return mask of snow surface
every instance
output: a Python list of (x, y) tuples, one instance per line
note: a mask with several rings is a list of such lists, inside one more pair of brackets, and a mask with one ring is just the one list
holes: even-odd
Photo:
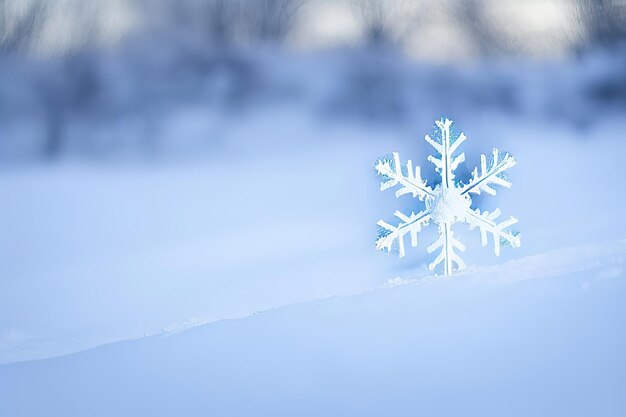
[(626, 257), (626, 240), (611, 243), (568, 248), (454, 276), (447, 280), (424, 280), (352, 296), (302, 303), (263, 312), (245, 319), (220, 321), (170, 336), (158, 336), (107, 345), (85, 352), (47, 360), (0, 366), (0, 415), (19, 417), (47, 415), (72, 416), (207, 416), (298, 416), (343, 415), (445, 416), (454, 415), (507, 416), (622, 416), (626, 408), (626, 359), (626, 333), (620, 320), (626, 313), (626, 279), (623, 268)]

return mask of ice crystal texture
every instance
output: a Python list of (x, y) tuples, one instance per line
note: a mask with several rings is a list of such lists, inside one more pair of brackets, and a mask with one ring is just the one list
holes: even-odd
[(483, 247), (488, 244), (488, 235), (492, 235), (495, 255), (499, 255), (501, 246), (519, 247), (521, 243), (519, 235), (508, 228), (519, 221), (514, 216), (502, 221), (497, 220), (501, 213), (499, 209), (489, 212), (472, 208), (471, 195), (485, 193), (495, 195), (496, 191), (492, 186), (503, 186), (509, 188), (512, 184), (506, 179), (505, 172), (516, 164), (514, 157), (506, 152), (503, 156), (494, 148), (489, 163), (486, 154), (481, 155), (480, 169), (475, 167), (468, 183), (464, 184), (455, 181), (455, 170), (465, 159), (464, 152), (454, 156), (459, 147), (467, 138), (462, 132), (458, 136), (452, 132), (452, 120), (444, 118), (436, 121), (436, 134), (433, 139), (427, 134), (424, 139), (435, 149), (437, 156), (430, 155), (428, 159), (434, 166), (440, 177), (440, 183), (433, 188), (422, 179), (419, 165), (414, 168), (410, 159), (402, 166), (398, 153), (393, 153), (392, 158), (380, 158), (375, 167), (379, 175), (383, 177), (381, 184), (381, 191), (397, 186), (396, 197), (409, 194), (423, 202), (425, 208), (417, 213), (413, 212), (407, 215), (397, 210), (394, 214), (400, 221), (395, 227), (381, 219), (378, 223), (380, 231), (376, 244), (376, 249), (389, 251), (397, 244), (400, 258), (405, 255), (405, 235), (409, 234), (412, 247), (417, 246), (417, 237), (422, 228), (431, 222), (438, 226), (438, 239), (426, 249), (429, 254), (440, 250), (438, 255), (428, 268), (432, 271), (441, 264), (444, 275), (450, 275), (454, 272), (465, 269), (466, 265), (457, 252), (465, 252), (465, 247), (453, 234), (452, 225), (458, 222), (468, 223), (470, 230), (479, 228)]

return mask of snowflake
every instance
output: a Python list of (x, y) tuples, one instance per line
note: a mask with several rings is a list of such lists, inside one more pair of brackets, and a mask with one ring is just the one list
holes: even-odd
[(377, 249), (390, 251), (396, 242), (400, 258), (405, 255), (404, 238), (406, 234), (410, 234), (411, 244), (414, 248), (417, 244), (417, 235), (430, 221), (438, 226), (438, 239), (426, 249), (428, 253), (441, 249), (439, 254), (429, 267), (432, 272), (438, 265), (442, 264), (444, 275), (451, 275), (453, 271), (464, 270), (466, 265), (456, 251), (465, 252), (465, 246), (455, 238), (452, 229), (453, 223), (462, 222), (469, 224), (470, 230), (479, 228), (483, 247), (488, 244), (488, 233), (493, 236), (495, 256), (499, 255), (501, 246), (520, 247), (520, 234), (507, 230), (519, 220), (513, 217), (500, 222), (496, 220), (501, 214), (499, 209), (489, 212), (472, 209), (471, 194), (487, 193), (494, 196), (497, 192), (491, 185), (497, 185), (509, 188), (512, 184), (505, 178), (505, 171), (516, 164), (515, 158), (506, 152), (503, 157), (494, 147), (492, 161), (488, 165), (486, 155), (481, 155), (480, 171), (475, 167), (468, 184), (456, 183), (454, 173), (459, 164), (465, 161), (464, 153), (453, 156), (466, 137), (463, 133), (456, 135), (451, 129), (453, 122), (447, 118), (435, 121), (437, 130), (435, 140), (426, 134), (425, 139), (437, 152), (439, 157), (429, 155), (428, 159), (434, 166), (442, 181), (432, 189), (422, 178), (419, 166), (414, 169), (411, 160), (407, 161), (405, 166), (401, 165), (398, 153), (393, 153), (392, 159), (380, 158), (375, 167), (377, 171), (384, 179), (381, 183), (381, 191), (400, 185), (396, 193), (396, 198), (408, 193), (424, 202), (425, 209), (417, 213), (412, 212), (409, 216), (397, 210), (394, 214), (401, 222), (395, 227), (382, 220), (378, 222), (380, 233), (375, 245)]

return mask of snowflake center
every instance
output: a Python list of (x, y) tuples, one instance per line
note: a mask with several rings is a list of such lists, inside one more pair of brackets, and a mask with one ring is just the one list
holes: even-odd
[(434, 191), (434, 198), (433, 198), (430, 206), (432, 219), (435, 224), (440, 224), (447, 223), (451, 224), (465, 218), (465, 214), (470, 207), (471, 203), (470, 198), (466, 195), (461, 194), (461, 189), (457, 188), (445, 188), (438, 184)]

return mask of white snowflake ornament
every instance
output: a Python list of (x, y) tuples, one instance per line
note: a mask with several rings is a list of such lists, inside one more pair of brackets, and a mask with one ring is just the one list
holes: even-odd
[(505, 171), (516, 164), (515, 158), (506, 152), (502, 157), (497, 149), (493, 149), (492, 159), (488, 165), (486, 155), (481, 155), (481, 169), (475, 168), (468, 184), (456, 183), (454, 172), (461, 162), (465, 161), (464, 152), (455, 157), (455, 152), (466, 139), (464, 134), (455, 135), (451, 130), (453, 122), (445, 117), (435, 122), (438, 131), (434, 139), (426, 134), (425, 139), (436, 151), (439, 157), (430, 155), (428, 159), (434, 166), (442, 181), (432, 189), (422, 178), (419, 166), (414, 169), (410, 159), (402, 167), (398, 153), (393, 153), (393, 159), (380, 158), (375, 167), (377, 171), (384, 179), (381, 183), (381, 191), (397, 186), (396, 198), (408, 193), (424, 202), (425, 209), (416, 214), (412, 211), (409, 216), (397, 210), (394, 214), (400, 221), (398, 225), (394, 226), (382, 220), (377, 223), (381, 231), (375, 245), (377, 249), (390, 251), (396, 242), (400, 258), (405, 255), (404, 238), (406, 234), (410, 234), (411, 244), (414, 248), (417, 244), (417, 236), (423, 226), (431, 222), (437, 225), (439, 238), (426, 249), (429, 254), (441, 248), (438, 256), (428, 267), (432, 271), (441, 263), (444, 275), (451, 275), (453, 271), (465, 270), (466, 265), (456, 251), (465, 252), (465, 246), (453, 236), (452, 225), (458, 222), (468, 223), (471, 230), (479, 227), (483, 248), (488, 242), (488, 233), (493, 236), (495, 256), (499, 256), (501, 245), (519, 247), (521, 243), (519, 234), (511, 232), (508, 228), (519, 221), (513, 217), (498, 223), (496, 220), (501, 214), (499, 209), (490, 212), (472, 209), (471, 194), (487, 193), (494, 196), (497, 192), (492, 186), (497, 185), (509, 188), (512, 184), (505, 178)]

